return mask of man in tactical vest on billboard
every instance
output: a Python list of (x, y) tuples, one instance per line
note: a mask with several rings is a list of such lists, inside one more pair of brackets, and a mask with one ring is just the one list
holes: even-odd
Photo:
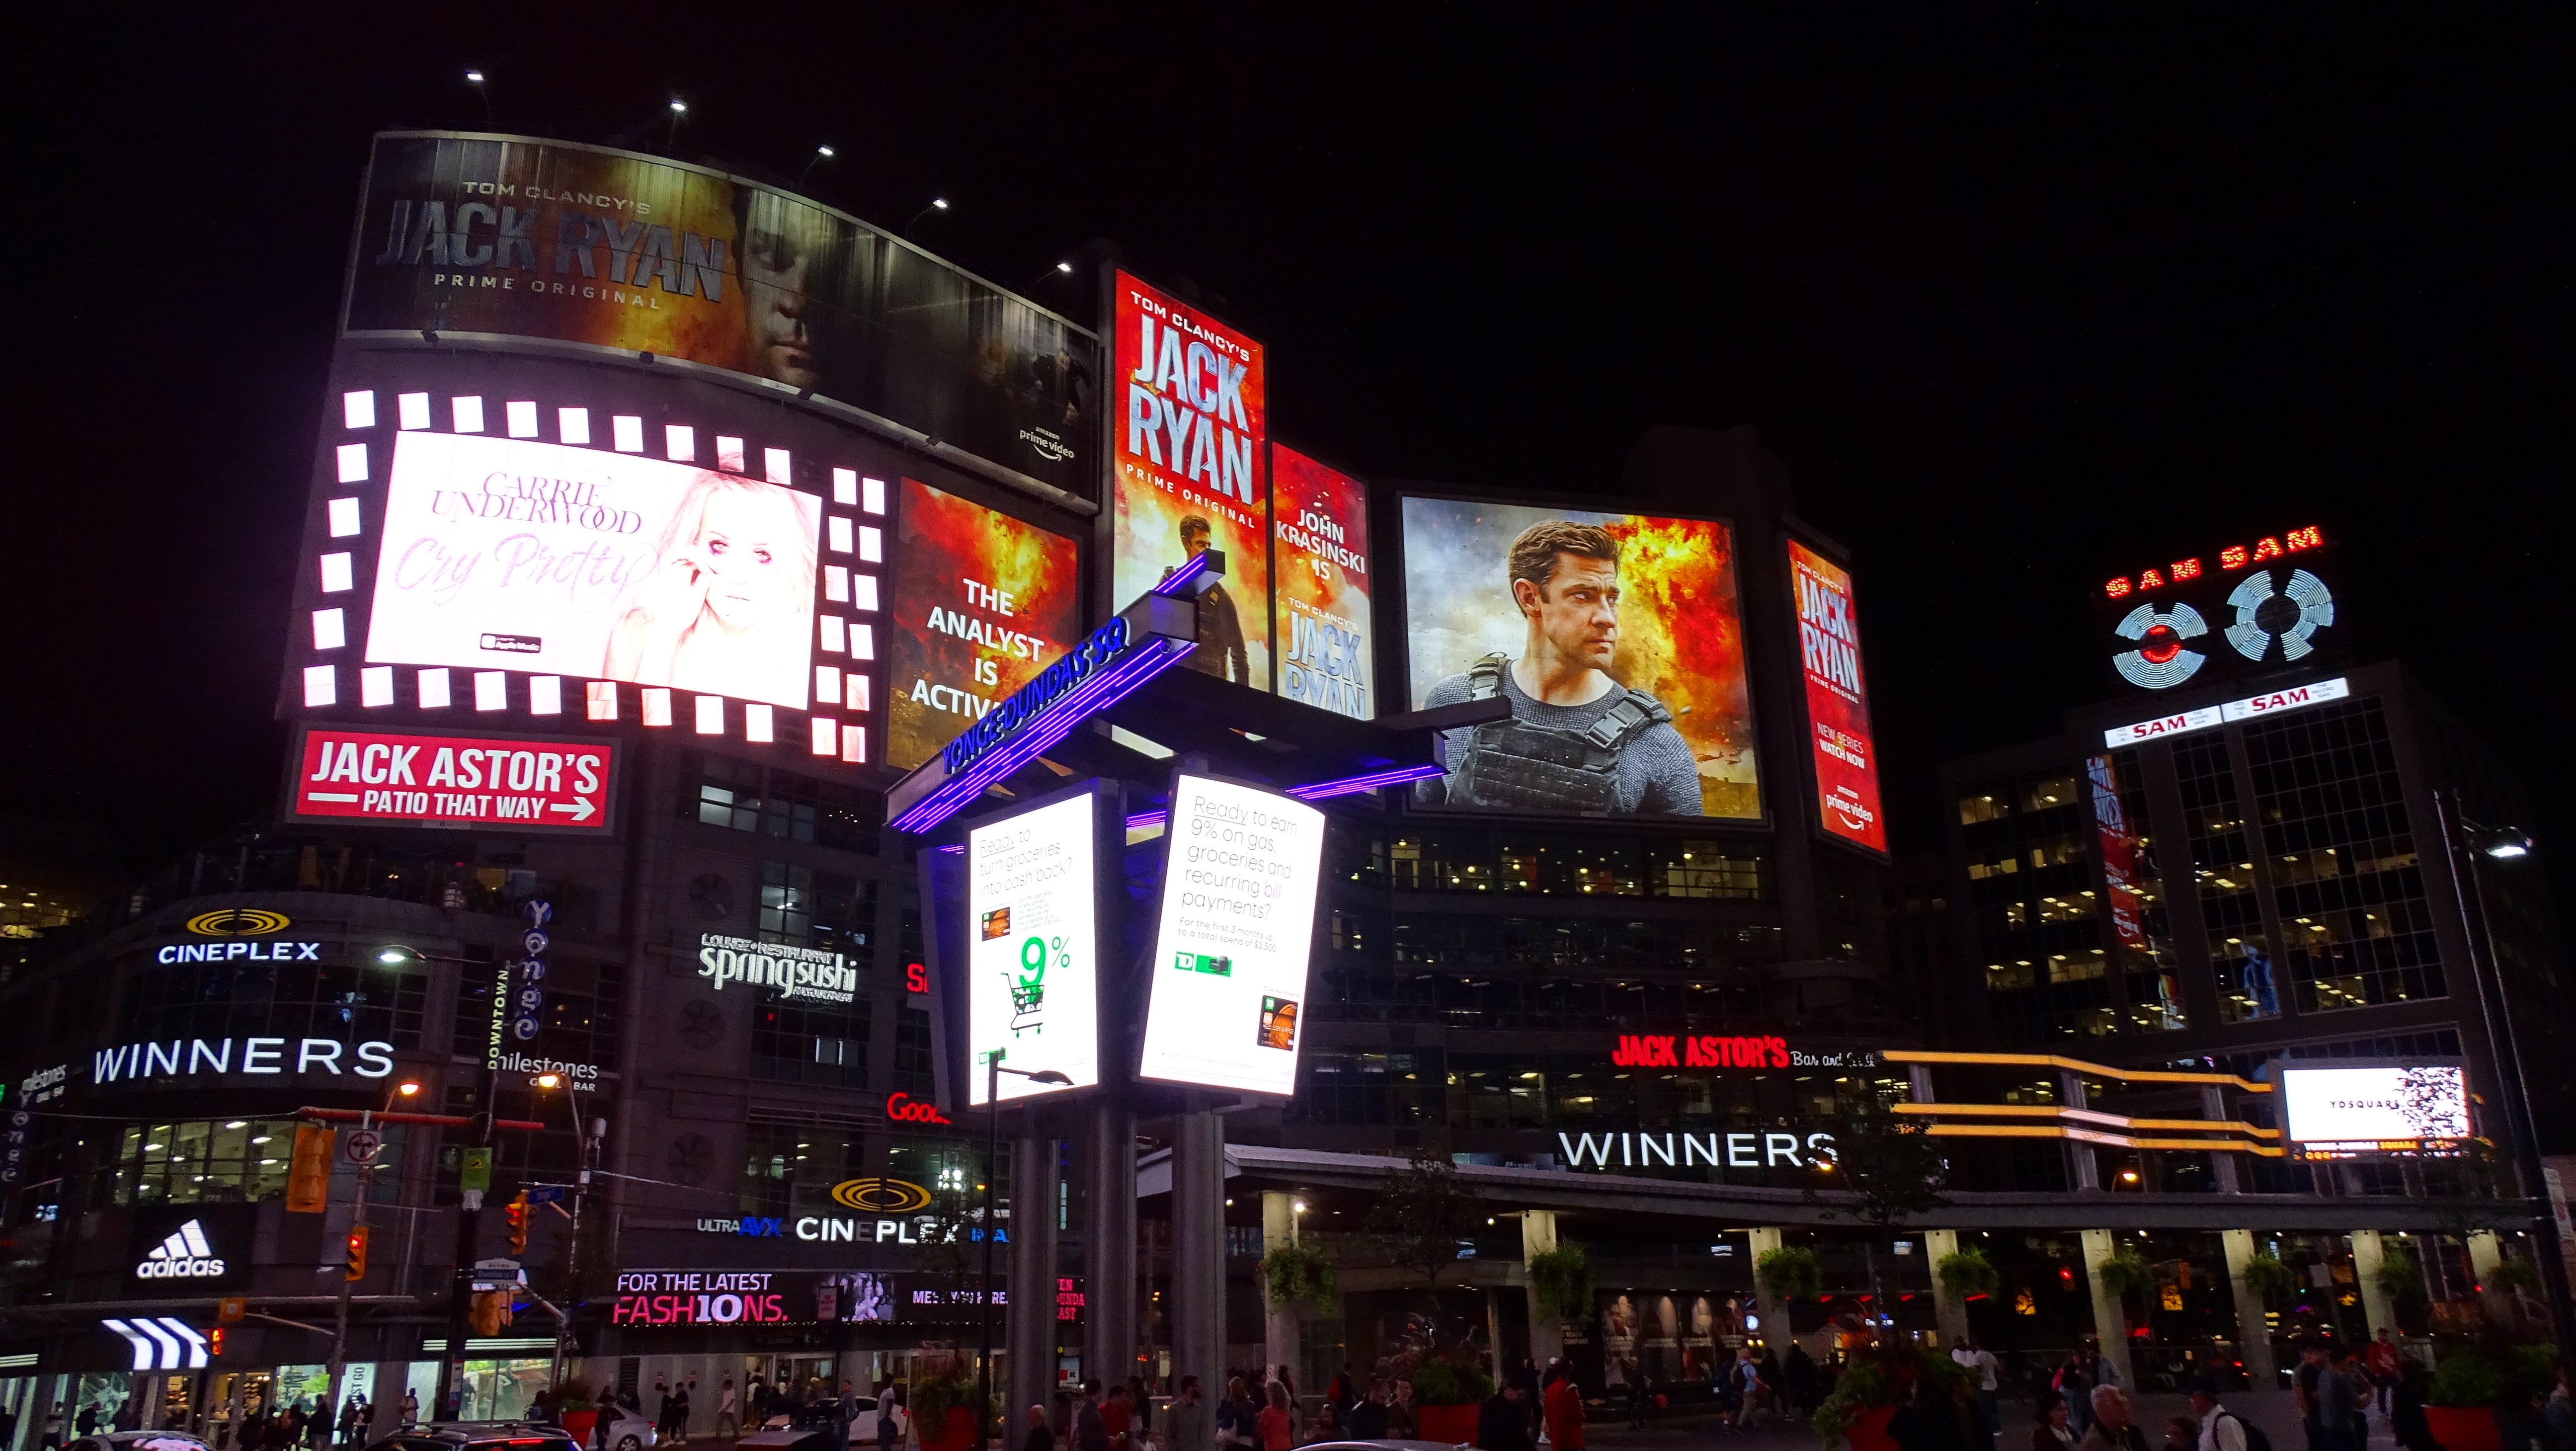
[(1515, 540), (1508, 554), (1508, 585), (1528, 634), (1519, 659), (1493, 653), (1433, 686), (1424, 704), (1427, 709), (1500, 695), (1512, 704), (1509, 720), (1447, 731), (1447, 777), (1417, 783), (1416, 799), (1425, 805), (1597, 815), (1703, 815), (1697, 769), (1668, 709), (1651, 695), (1624, 687), (1607, 673), (1618, 643), (1619, 543), (1601, 527), (1558, 520), (1534, 524)]

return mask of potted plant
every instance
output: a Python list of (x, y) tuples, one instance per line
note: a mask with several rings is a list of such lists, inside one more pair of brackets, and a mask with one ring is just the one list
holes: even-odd
[(1537, 1291), (1540, 1308), (1564, 1319), (1578, 1319), (1591, 1314), (1596, 1290), (1586, 1251), (1579, 1245), (1568, 1242), (1530, 1257), (1526, 1267), (1533, 1288)]
[(1975, 1296), (1992, 1294), (2000, 1284), (2000, 1273), (1979, 1249), (1969, 1248), (1943, 1256), (1936, 1266), (1936, 1273), (1943, 1287), (1953, 1299), (1962, 1301)]
[(2267, 1307), (2296, 1292), (2297, 1272), (2274, 1255), (2258, 1254), (2248, 1258), (2241, 1273), (2245, 1289), (2261, 1307)]
[(1840, 1451), (1846, 1441), (1852, 1451), (1895, 1451), (1895, 1443), (1887, 1434), (1888, 1425), (1916, 1382), (1924, 1382), (1928, 1394), (1946, 1401), (1955, 1385), (1967, 1379), (1968, 1371), (1945, 1355), (1908, 1345), (1890, 1345), (1857, 1352), (1814, 1415), (1812, 1423), (1821, 1451)]
[(1820, 1292), (1822, 1283), (1821, 1267), (1813, 1250), (1802, 1246), (1779, 1246), (1765, 1252), (1756, 1260), (1756, 1273), (1763, 1285), (1781, 1299), (1812, 1298)]
[(2534, 1393), (2546, 1390), (2554, 1381), (2556, 1350), (2552, 1343), (2518, 1344), (2490, 1336), (2461, 1346), (2441, 1358), (2427, 1395), (2426, 1417), (2434, 1438), (2447, 1451), (2500, 1451), (2498, 1412), (2520, 1412)]
[(578, 1447), (588, 1445), (599, 1414), (587, 1390), (577, 1382), (563, 1381), (553, 1386), (552, 1403), (558, 1410), (559, 1423)]
[(1481, 1404), (1494, 1393), (1492, 1379), (1473, 1363), (1458, 1361), (1442, 1354), (1422, 1360), (1410, 1373), (1417, 1410), (1419, 1440), (1464, 1444), (1476, 1441)]
[(1291, 1241), (1268, 1249), (1259, 1264), (1268, 1304), (1274, 1311), (1301, 1304), (1318, 1311), (1330, 1311), (1337, 1289), (1334, 1267), (1328, 1257)]
[(967, 1451), (980, 1440), (974, 1381), (953, 1358), (916, 1370), (908, 1388), (907, 1405), (916, 1437), (925, 1451)]

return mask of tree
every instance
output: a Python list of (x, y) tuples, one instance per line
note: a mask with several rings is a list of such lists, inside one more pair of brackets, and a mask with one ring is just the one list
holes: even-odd
[(1441, 1277), (1459, 1258), (1460, 1241), (1469, 1239), (1483, 1223), (1486, 1214), (1479, 1194), (1462, 1181), (1449, 1161), (1418, 1151), (1406, 1167), (1390, 1175), (1364, 1220), (1364, 1230), (1375, 1239), (1384, 1255), (1436, 1296)]
[[(1812, 1184), (1807, 1192), (1810, 1201), (1821, 1205), (1820, 1217), (1829, 1219), (1839, 1214), (1874, 1228), (1882, 1240), (1907, 1220), (1945, 1205), (1948, 1165), (1924, 1122), (1896, 1114), (1874, 1089), (1866, 1089), (1856, 1110), (1832, 1118), (1834, 1146), (1829, 1166), (1831, 1183), (1842, 1195), (1830, 1201)], [(1883, 1310), (1884, 1300), (1874, 1252), (1867, 1255), (1873, 1308)]]

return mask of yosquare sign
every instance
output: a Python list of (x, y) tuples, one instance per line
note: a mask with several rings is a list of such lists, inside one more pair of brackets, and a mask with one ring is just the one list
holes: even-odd
[(784, 999), (845, 1004), (854, 1003), (858, 987), (858, 971), (844, 964), (841, 953), (715, 934), (701, 934), (698, 975), (709, 979), (713, 989), (720, 990), (731, 981), (770, 988)]

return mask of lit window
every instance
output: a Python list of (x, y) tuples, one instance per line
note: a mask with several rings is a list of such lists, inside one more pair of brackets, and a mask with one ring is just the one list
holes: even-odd
[(373, 390), (359, 390), (343, 393), (344, 427), (351, 429), (361, 429), (372, 428), (376, 422)]
[(312, 622), (314, 646), (317, 650), (328, 650), (341, 648), (346, 644), (345, 627), (345, 612), (338, 608), (313, 611)]
[(697, 734), (708, 736), (721, 736), (725, 731), (723, 697), (701, 695), (694, 699), (694, 727)]
[(531, 401), (510, 401), (504, 404), (508, 435), (514, 438), (536, 438), (539, 432), (537, 403)]
[(838, 603), (846, 603), (849, 597), (848, 584), (849, 571), (845, 566), (829, 565), (824, 568), (824, 594), (827, 601)]
[(346, 551), (320, 556), (320, 589), (326, 593), (346, 592), (353, 588), (353, 572), (352, 555)]
[(331, 498), (327, 506), (328, 533), (335, 539), (356, 536), (362, 532), (360, 500), (353, 496)]
[(767, 447), (764, 451), (764, 473), (768, 482), (784, 485), (793, 483), (790, 450)]
[(666, 441), (666, 456), (673, 461), (694, 461), (695, 456), (694, 433), (691, 427), (683, 425), (669, 425), (665, 427)]
[(854, 574), (852, 578), (853, 602), (858, 609), (873, 611), (879, 609), (877, 577), (870, 575)]
[(727, 472), (740, 473), (745, 472), (745, 449), (742, 438), (719, 435), (716, 440), (716, 465)]
[(870, 676), (853, 672), (845, 677), (846, 697), (846, 708), (855, 712), (867, 712), (870, 708)]
[(618, 717), (617, 685), (613, 682), (592, 681), (585, 685), (587, 719), (594, 721), (615, 721)]
[(827, 521), (829, 549), (833, 552), (847, 554), (853, 550), (852, 523), (847, 517), (833, 516)]
[(337, 475), (337, 482), (352, 483), (367, 480), (369, 469), (367, 446), (361, 442), (339, 445), (335, 451)]
[(451, 408), (454, 430), (458, 433), (481, 433), (485, 429), (483, 403), (481, 396), (465, 395), (452, 398)]
[(643, 422), (639, 415), (612, 415), (612, 438), (615, 451), (640, 454), (643, 450)]
[(841, 692), (840, 683), (840, 672), (836, 667), (818, 664), (815, 668), (815, 695), (818, 700), (829, 701), (838, 698)]
[(587, 446), (590, 442), (588, 411), (583, 408), (566, 407), (558, 409), (558, 425), (560, 441), (568, 445)]
[(846, 650), (844, 620), (838, 616), (827, 615), (819, 617), (821, 648), (835, 654), (842, 653)]
[(771, 705), (760, 703), (749, 703), (744, 708), (745, 740), (752, 743), (767, 744), (774, 741), (774, 714)]
[(841, 729), (842, 760), (846, 763), (863, 764), (867, 759), (865, 743), (865, 726), (849, 725)]
[(424, 709), (440, 709), (448, 707), (451, 703), (449, 670), (443, 667), (421, 669), (416, 676), (418, 705)]
[(875, 660), (872, 625), (864, 622), (853, 622), (849, 628), (850, 642), (850, 653), (854, 658), (864, 660)]
[(309, 707), (332, 705), (336, 703), (336, 669), (329, 665), (308, 666), (304, 671), (304, 704)]
[(428, 429), (431, 425), (429, 395), (425, 392), (398, 394), (399, 427), (405, 430)]
[(641, 721), (647, 727), (667, 728), (672, 724), (672, 702), (670, 689), (666, 687), (646, 687), (641, 690)]
[(863, 482), (862, 509), (871, 515), (883, 515), (886, 511), (886, 485), (884, 479), (866, 478)]
[(475, 709), (484, 712), (507, 710), (507, 673), (500, 671), (477, 671), (474, 675)]
[(858, 555), (866, 563), (883, 563), (882, 530), (875, 526), (860, 526)]
[(388, 707), (394, 703), (393, 667), (387, 666), (370, 666), (361, 669), (361, 705), (369, 708)]
[(811, 753), (818, 756), (832, 756), (838, 753), (837, 730), (836, 723), (831, 719), (813, 716), (810, 720)]
[(855, 507), (858, 502), (858, 480), (854, 470), (835, 467), (832, 471), (832, 502), (847, 507)]

